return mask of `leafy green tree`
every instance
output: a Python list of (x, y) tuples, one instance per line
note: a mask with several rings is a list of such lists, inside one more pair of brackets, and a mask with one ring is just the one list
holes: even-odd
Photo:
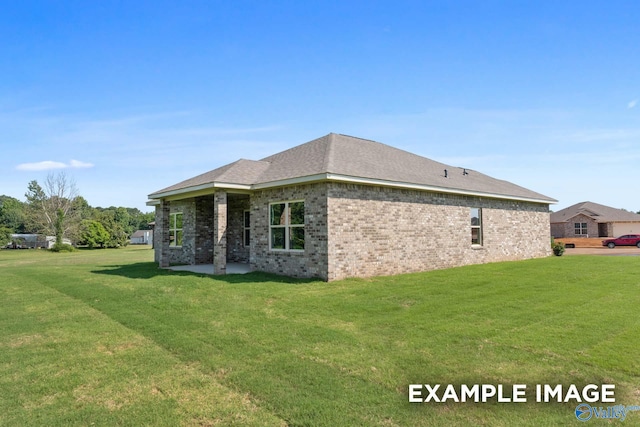
[[(150, 212), (144, 213), (136, 208), (110, 207), (109, 209), (117, 210), (117, 219), (120, 224), (122, 224), (127, 232), (132, 233), (138, 230), (145, 230), (150, 229), (149, 223), (155, 220), (155, 212)], [(127, 215), (122, 211), (127, 210)]]
[(97, 215), (97, 219), (104, 227), (109, 234), (110, 238), (107, 244), (107, 247), (115, 248), (116, 247), (127, 246), (129, 242), (129, 233), (126, 232), (124, 226), (117, 220), (122, 218), (117, 215), (117, 209), (108, 209), (102, 211)]
[(81, 223), (79, 229), (79, 244), (87, 245), (89, 248), (104, 247), (110, 242), (110, 235), (101, 223), (97, 221), (85, 219)]
[(96, 210), (88, 204), (87, 200), (80, 196), (76, 196), (73, 201), (72, 206), (72, 210), (75, 223), (76, 221), (76, 226), (71, 227), (67, 233), (67, 237), (68, 237), (73, 241), (78, 242), (80, 238), (81, 227), (80, 226), (83, 220), (90, 220), (95, 219)]
[(11, 238), (12, 230), (6, 227), (0, 226), (0, 247), (3, 247), (11, 241)]
[(123, 230), (128, 236), (134, 232), (133, 227), (131, 223), (131, 217), (128, 210), (123, 207), (119, 207), (115, 209), (114, 217), (116, 222), (121, 226)]
[(25, 208), (24, 203), (12, 197), (3, 195), (0, 198), (0, 227), (8, 228), (14, 233), (25, 233)]
[(93, 219), (95, 209), (90, 206), (85, 198), (81, 196), (76, 196), (73, 201), (73, 209), (80, 220)]
[(135, 216), (136, 222), (136, 227), (135, 225), (136, 230), (147, 230), (151, 229), (150, 225), (148, 224), (155, 220), (155, 213), (150, 212), (148, 213), (144, 213), (140, 212), (139, 214)]
[(25, 195), (27, 200), (26, 219), (26, 228), (28, 232), (50, 233), (53, 229), (50, 225), (52, 221), (47, 211), (46, 202), (47, 197), (44, 191), (37, 181), (34, 180), (28, 183), (28, 191)]

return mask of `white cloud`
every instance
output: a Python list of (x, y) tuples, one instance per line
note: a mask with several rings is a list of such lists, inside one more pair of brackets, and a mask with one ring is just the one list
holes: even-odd
[(631, 101), (628, 104), (628, 109), (632, 109), (633, 108), (637, 105), (638, 101), (638, 99), (635, 99)]
[(62, 169), (67, 167), (67, 165), (63, 163), (59, 162), (51, 161), (41, 161), (43, 162), (31, 163), (26, 163), (20, 164), (15, 168), (19, 170), (32, 171), (38, 171), (56, 169)]
[(92, 163), (82, 162), (83, 161), (73, 160), (73, 158), (70, 162), (69, 167), (74, 168), (90, 168), (94, 166)]
[(94, 166), (93, 164), (76, 160), (71, 160), (68, 164), (60, 162), (47, 160), (48, 161), (44, 161), (32, 163), (23, 163), (16, 166), (16, 170), (31, 171), (40, 171), (57, 169), (74, 168), (89, 168)]

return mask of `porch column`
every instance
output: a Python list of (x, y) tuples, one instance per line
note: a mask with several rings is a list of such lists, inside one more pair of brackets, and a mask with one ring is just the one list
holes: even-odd
[(159, 260), (159, 265), (162, 269), (170, 266), (170, 253), (169, 249), (170, 243), (170, 233), (169, 229), (170, 217), (170, 202), (162, 200), (159, 209), (160, 211), (158, 216), (159, 222), (157, 221), (154, 232), (159, 234), (159, 238), (156, 242), (160, 245), (159, 252), (160, 255)]
[(224, 191), (217, 191), (214, 196), (214, 243), (213, 254), (214, 270), (215, 274), (226, 274), (227, 248), (226, 234), (227, 230), (227, 193)]

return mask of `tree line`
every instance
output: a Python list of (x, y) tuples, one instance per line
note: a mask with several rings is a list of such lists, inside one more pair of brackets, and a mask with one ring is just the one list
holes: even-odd
[(50, 174), (42, 184), (35, 180), (29, 182), (24, 202), (6, 195), (0, 195), (0, 246), (11, 241), (11, 234), (39, 234), (56, 237), (56, 246), (62, 245), (65, 237), (75, 244), (93, 247), (118, 247), (127, 245), (131, 234), (138, 230), (150, 229), (149, 223), (154, 220), (154, 213), (142, 213), (138, 208), (116, 207), (91, 207), (86, 200), (79, 194), (74, 181), (62, 172), (56, 175)]

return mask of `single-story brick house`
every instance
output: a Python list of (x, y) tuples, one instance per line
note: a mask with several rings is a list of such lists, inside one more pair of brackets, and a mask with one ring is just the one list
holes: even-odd
[(635, 213), (591, 202), (581, 202), (550, 214), (552, 237), (560, 238), (615, 237), (626, 234), (640, 234), (640, 215)]
[(216, 273), (225, 274), (227, 263), (247, 263), (250, 269), (299, 277), (317, 277), (328, 281), (351, 277), (362, 277), (422, 271), (471, 264), (542, 257), (550, 255), (549, 205), (556, 200), (506, 181), (495, 179), (470, 169), (449, 166), (378, 142), (333, 133), (257, 161), (243, 159), (150, 194), (148, 204), (156, 206), (154, 244), (156, 261), (164, 268), (174, 264), (213, 264)]

